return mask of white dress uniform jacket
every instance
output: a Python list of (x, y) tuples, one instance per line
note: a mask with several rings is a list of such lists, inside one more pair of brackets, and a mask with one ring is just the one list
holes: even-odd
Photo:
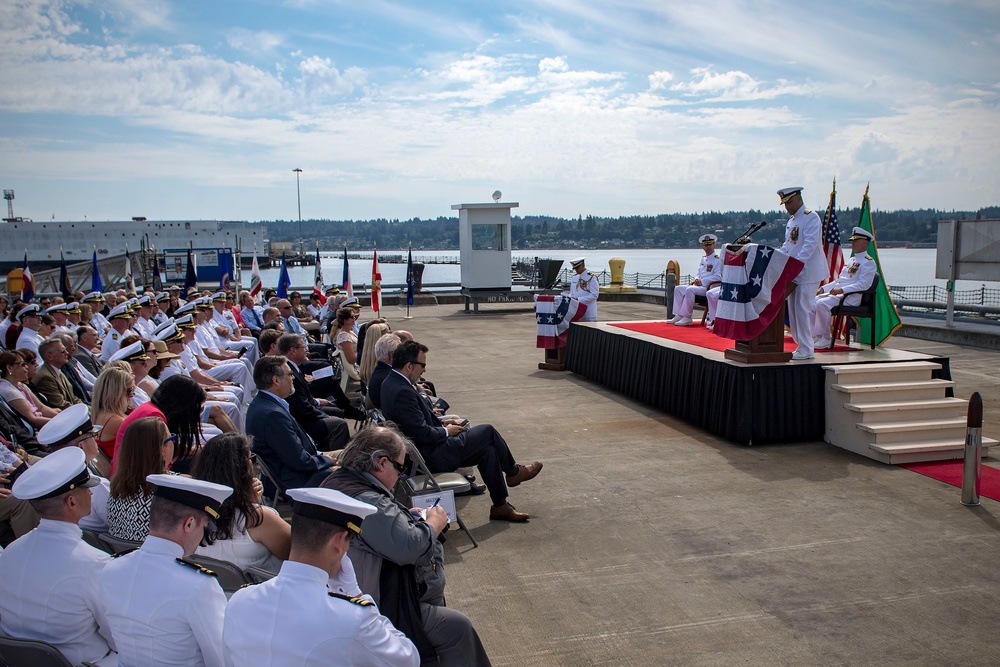
[(817, 213), (808, 209), (803, 204), (799, 209), (788, 221), (786, 225), (786, 236), (780, 251), (803, 262), (805, 266), (793, 282), (797, 284), (810, 284), (819, 283), (828, 277), (829, 270), (822, 247), (822, 221)]
[(69, 522), (41, 519), (37, 528), (12, 543), (0, 556), (0, 629), (9, 636), (46, 641), (57, 647), (73, 665), (87, 660), (102, 666), (117, 665), (117, 655), (111, 651), (114, 644), (100, 599), (98, 583), (102, 572), (111, 559), (108, 555), (83, 542), (81, 528)]
[[(821, 288), (823, 293), (815, 297), (815, 305), (812, 317), (812, 336), (824, 339), (829, 338), (832, 318), (831, 313), (832, 308), (840, 304), (843, 295), (830, 295), (829, 292), (834, 288), (839, 288), (846, 292), (862, 292), (870, 287), (877, 272), (876, 262), (866, 252), (854, 256), (849, 264), (845, 265), (837, 279)], [(851, 294), (844, 299), (844, 304), (852, 306), (860, 304), (861, 294)]]
[(100, 359), (104, 364), (108, 363), (113, 355), (119, 351), (122, 338), (129, 334), (119, 334), (115, 329), (110, 329), (104, 338), (101, 349)]
[(119, 664), (125, 667), (164, 666), (171, 665), (191, 667), (219, 667), (225, 664), (222, 634), (226, 597), (216, 578), (178, 560), (183, 554), (183, 548), (174, 542), (149, 535), (140, 549), (112, 560), (107, 566), (100, 580), (101, 598), (114, 639), (119, 651)]
[(15, 349), (29, 349), (37, 354), (39, 345), (45, 339), (36, 331), (22, 327), (15, 345)]
[(586, 268), (582, 273), (573, 275), (570, 282), (570, 288), (569, 293), (572, 298), (576, 299), (587, 306), (587, 311), (580, 321), (590, 322), (597, 320), (597, 308), (596, 304), (599, 293), (599, 284), (597, 278)]
[(420, 660), (416, 647), (381, 614), (369, 597), (351, 598), (331, 593), (327, 586), (328, 573), (316, 567), (293, 561), (286, 561), (275, 579), (239, 590), (233, 596), (226, 611), (224, 635), (228, 665), (243, 667), (283, 667), (290, 665), (305, 667), (333, 666), (372, 667), (418, 667)]

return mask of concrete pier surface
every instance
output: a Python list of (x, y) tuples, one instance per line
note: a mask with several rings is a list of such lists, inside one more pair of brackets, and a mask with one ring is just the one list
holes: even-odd
[[(527, 525), (488, 521), (489, 496), (458, 498), (458, 510), (481, 544), (476, 550), (455, 525), (446, 542), (448, 604), (472, 617), (495, 665), (1000, 665), (1000, 578), (994, 558), (1000, 547), (1000, 503), (984, 498), (978, 509), (961, 506), (959, 489), (898, 467), (881, 464), (820, 442), (743, 447), (723, 440), (569, 373), (539, 371), (532, 304), (486, 304), (475, 315), (456, 304), (417, 307), (408, 321), (395, 306), (384, 308), (393, 329), (407, 329), (430, 348), (426, 373), (456, 414), (498, 427), (519, 461), (543, 460), (545, 468), (536, 479), (511, 490), (510, 502), (533, 517)], [(986, 437), (1000, 436), (1000, 352), (898, 337), (889, 346), (949, 357), (958, 397), (980, 391), (984, 400)], [(664, 318), (664, 308), (652, 303), (599, 301), (600, 321)]]

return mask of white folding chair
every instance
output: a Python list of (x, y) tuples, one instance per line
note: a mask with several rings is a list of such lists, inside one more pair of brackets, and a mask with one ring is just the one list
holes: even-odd
[[(423, 457), (415, 445), (407, 447), (412, 466), (406, 478), (406, 483), (410, 493), (416, 495), (450, 490), (457, 494), (467, 491), (471, 488), (471, 484), (467, 478), (457, 472), (431, 473)], [(468, 536), (474, 547), (478, 549), (478, 542), (467, 527), (456, 509), (456, 518), (460, 527)]]

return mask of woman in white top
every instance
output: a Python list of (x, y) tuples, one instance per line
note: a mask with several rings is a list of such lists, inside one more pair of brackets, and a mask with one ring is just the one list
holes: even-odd
[(61, 412), (57, 409), (48, 407), (43, 403), (28, 389), (23, 384), (29, 380), (29, 372), (28, 363), (20, 353), (7, 351), (0, 354), (0, 395), (10, 408), (17, 412), (20, 417), (36, 429), (42, 428), (53, 416)]
[(338, 349), (343, 350), (345, 360), (349, 363), (357, 365), (359, 361), (357, 357), (357, 335), (354, 333), (353, 328), (358, 316), (357, 312), (353, 309), (349, 308), (340, 308), (336, 314), (336, 323), (333, 337), (334, 343)]
[(233, 563), (242, 568), (253, 566), (276, 572), (288, 557), (291, 543), (290, 526), (273, 509), (260, 505), (262, 485), (255, 475), (254, 456), (251, 452), (251, 438), (238, 433), (224, 433), (207, 442), (198, 456), (192, 474), (194, 478), (225, 485), (235, 490), (223, 504), (213, 530), (206, 529), (203, 543), (195, 553)]

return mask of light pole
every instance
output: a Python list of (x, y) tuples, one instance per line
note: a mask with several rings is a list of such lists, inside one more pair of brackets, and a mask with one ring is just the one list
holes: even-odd
[(298, 229), (299, 243), (300, 259), (303, 254), (303, 239), (302, 230), (301, 207), (300, 184), (300, 175), (303, 169), (297, 168), (292, 170), (296, 175), (296, 176), (298, 211)]

